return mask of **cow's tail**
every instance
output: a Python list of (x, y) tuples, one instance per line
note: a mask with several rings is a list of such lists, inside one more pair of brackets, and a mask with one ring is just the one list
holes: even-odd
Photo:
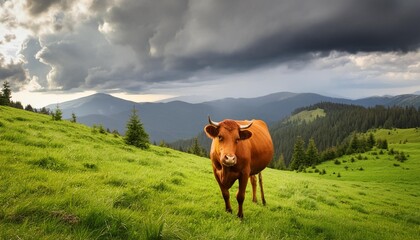
[(260, 188), (261, 193), (261, 197), (263, 205), (266, 205), (266, 201), (265, 200), (263, 186), (262, 174), (261, 171), (258, 175)]

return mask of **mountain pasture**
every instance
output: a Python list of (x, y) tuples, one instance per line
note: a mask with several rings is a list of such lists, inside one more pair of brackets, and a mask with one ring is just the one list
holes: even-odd
[[(420, 176), (418, 170), (420, 167), (420, 129), (416, 128), (414, 129), (391, 129), (393, 130), (384, 129), (368, 131), (374, 133), (375, 139), (386, 139), (388, 142), (388, 150), (382, 150), (374, 147), (372, 151), (359, 154), (345, 155), (333, 161), (326, 162), (317, 166), (318, 170), (326, 169), (325, 177), (332, 179), (337, 178), (338, 173), (340, 173), (340, 178), (343, 180), (399, 184), (420, 186)], [(397, 160), (396, 157), (403, 152), (407, 159), (402, 162)], [(420, 196), (420, 187), (415, 190)], [(309, 171), (314, 170), (309, 168)]]
[[(244, 204), (244, 220), (240, 220), (233, 214), (225, 213), (223, 200), (212, 172), (210, 160), (165, 148), (153, 146), (146, 151), (125, 145), (122, 137), (104, 133), (93, 128), (66, 121), (51, 121), (52, 117), (0, 106), (0, 239), (417, 239), (420, 231), (420, 179), (420, 138), (415, 129), (407, 130), (377, 130), (376, 136), (389, 139), (389, 147), (410, 155), (405, 162), (398, 162), (389, 155), (374, 155), (364, 154), (368, 159), (354, 161), (353, 171), (344, 169), (345, 163), (337, 165), (332, 162), (324, 163), (317, 168), (326, 170), (327, 174), (309, 173), (299, 173), (269, 169), (263, 171), (267, 206), (252, 203), (249, 185)], [(238, 206), (234, 197), (237, 189), (237, 182), (231, 190), (231, 202), (234, 209)], [(358, 166), (363, 167), (364, 171), (356, 170)], [(336, 177), (339, 171), (342, 177)]]
[(326, 114), (324, 110), (320, 108), (318, 108), (314, 110), (304, 110), (298, 113), (293, 115), (286, 119), (286, 122), (296, 122), (300, 123), (303, 122), (308, 123), (312, 122), (318, 118), (321, 118), (326, 116)]

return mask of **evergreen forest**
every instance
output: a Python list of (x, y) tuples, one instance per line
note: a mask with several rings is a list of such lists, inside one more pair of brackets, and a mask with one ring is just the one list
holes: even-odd
[[(420, 126), (420, 110), (413, 107), (387, 107), (379, 106), (368, 108), (359, 106), (324, 102), (307, 107), (296, 109), (292, 114), (292, 116), (303, 111), (310, 111), (318, 109), (322, 109), (326, 112), (325, 116), (316, 118), (310, 122), (301, 120), (295, 121), (291, 121), (283, 120), (271, 126), (270, 130), (275, 148), (275, 157), (272, 164), (275, 165), (278, 160), (284, 157), (286, 164), (290, 163), (292, 158), (294, 147), (298, 139), (304, 143), (308, 143), (312, 138), (315, 143), (317, 150), (325, 153), (320, 155), (325, 157), (328, 154), (324, 151), (334, 149), (340, 149), (340, 145), (344, 146), (351, 141), (353, 133), (360, 133), (365, 132), (370, 129), (379, 128), (391, 129), (394, 128), (414, 128)], [(322, 158), (318, 161), (328, 160)]]

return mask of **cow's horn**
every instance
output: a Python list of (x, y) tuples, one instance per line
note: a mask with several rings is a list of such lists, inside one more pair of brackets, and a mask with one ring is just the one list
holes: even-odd
[(208, 115), (208, 120), (210, 124), (214, 126), (219, 127), (219, 124), (221, 123), (213, 121), (212, 121), (210, 117), (210, 115)]
[(240, 129), (246, 129), (250, 127), (252, 127), (250, 126), (254, 123), (253, 122), (252, 120), (249, 124), (245, 125), (240, 125)]

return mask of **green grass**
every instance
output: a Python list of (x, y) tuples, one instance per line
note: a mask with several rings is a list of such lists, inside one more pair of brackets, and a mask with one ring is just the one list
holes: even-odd
[[(390, 147), (409, 154), (408, 160), (401, 163), (386, 154), (382, 155), (362, 154), (369, 159), (335, 165), (332, 161), (317, 167), (326, 170), (327, 174), (299, 173), (266, 169), (263, 173), (267, 206), (252, 203), (249, 185), (244, 205), (244, 220), (240, 221), (235, 214), (225, 213), (223, 200), (218, 186), (213, 177), (210, 160), (168, 149), (153, 146), (148, 150), (141, 150), (124, 144), (122, 138), (93, 131), (89, 127), (64, 121), (52, 121), (50, 117), (0, 106), (0, 239), (417, 239), (420, 228), (420, 164), (420, 137), (416, 130), (391, 130), (391, 134), (381, 129), (374, 134), (383, 138), (389, 137)], [(237, 204), (234, 198), (237, 188), (237, 184), (231, 189), (232, 205), (236, 213)], [(399, 144), (399, 140), (406, 138), (408, 142)], [(350, 157), (345, 155), (340, 161)], [(349, 170), (343, 169), (347, 163)], [(363, 166), (363, 171), (355, 169)], [(394, 163), (401, 164), (397, 168)]]
[[(327, 162), (317, 166), (318, 169), (326, 169), (327, 173), (325, 177), (331, 179), (336, 178), (339, 172), (341, 176), (341, 180), (349, 181), (359, 181), (383, 183), (400, 183), (408, 185), (415, 184), (420, 185), (420, 129), (398, 129), (392, 130), (383, 129), (372, 131), (376, 139), (387, 139), (388, 143), (388, 150), (382, 150), (375, 148), (371, 151), (361, 154), (346, 155), (337, 159), (340, 164), (334, 164), (334, 161)], [(390, 155), (391, 149), (397, 152), (403, 152), (408, 156), (408, 160), (401, 163), (395, 159), (396, 154)], [(420, 195), (420, 187), (417, 190)]]
[(318, 108), (314, 110), (305, 110), (298, 113), (294, 115), (287, 119), (287, 122), (299, 122), (299, 123), (303, 122), (308, 123), (312, 122), (318, 118), (321, 118), (326, 116), (325, 110)]

